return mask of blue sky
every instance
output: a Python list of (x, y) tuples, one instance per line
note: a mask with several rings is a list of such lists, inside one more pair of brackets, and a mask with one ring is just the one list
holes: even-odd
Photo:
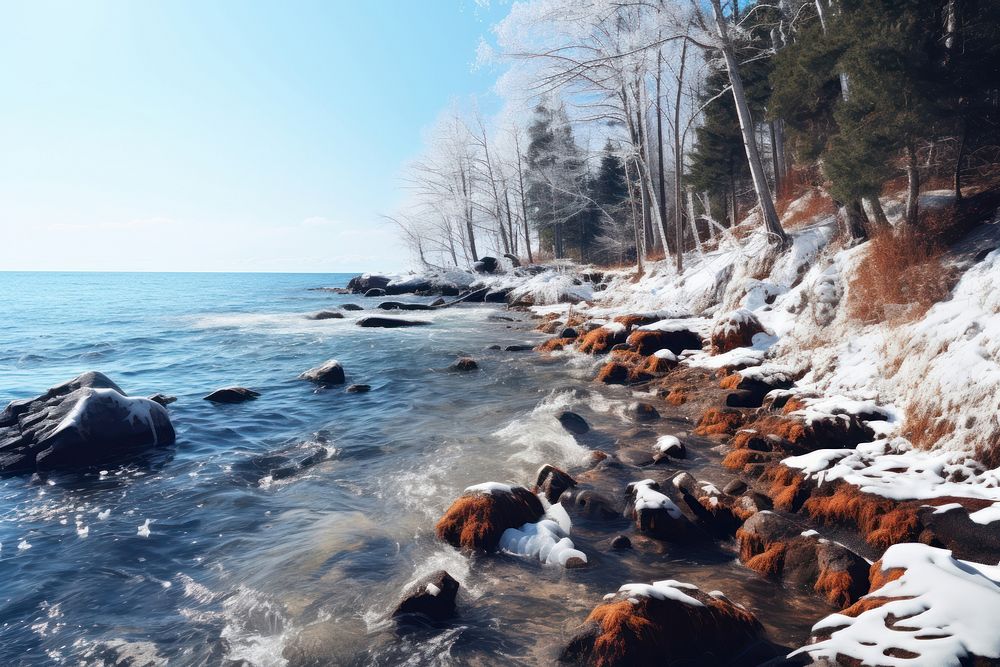
[(186, 1), (1, 1), (0, 10), (0, 270), (129, 270), (346, 271), (401, 268), (408, 257), (378, 213), (390, 213), (399, 199), (399, 169), (421, 149), (422, 131), (455, 96), (487, 94), (483, 108), (489, 110), (493, 72), (473, 70), (476, 45), (507, 7), (480, 8), (473, 0)]

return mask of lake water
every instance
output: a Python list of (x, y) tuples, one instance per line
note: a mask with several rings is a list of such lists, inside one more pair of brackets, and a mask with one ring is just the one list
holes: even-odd
[[(489, 346), (541, 341), (525, 314), (482, 305), (406, 314), (434, 324), (411, 329), (367, 329), (353, 324), (364, 313), (346, 312), (345, 320), (308, 320), (306, 314), (352, 302), (371, 309), (378, 301), (310, 289), (345, 285), (349, 275), (249, 274), (0, 273), (5, 310), (0, 331), (0, 402), (34, 396), (87, 370), (101, 370), (131, 395), (176, 395), (169, 409), (177, 434), (176, 444), (139, 463), (40, 480), (22, 476), (0, 479), (0, 664), (251, 665), (545, 664), (603, 594), (630, 580), (686, 579), (767, 612), (766, 623), (779, 640), (801, 640), (827, 608), (812, 597), (789, 594), (776, 602), (773, 586), (734, 562), (731, 548), (610, 556), (604, 544), (629, 522), (574, 525), (573, 540), (591, 559), (591, 568), (566, 571), (502, 555), (471, 560), (433, 538), (434, 523), (467, 485), (493, 480), (529, 484), (541, 463), (582, 471), (601, 438), (628, 428), (620, 408), (631, 397), (624, 388), (580, 390), (593, 374), (593, 362), (489, 350)], [(462, 582), (459, 618), (450, 626), (400, 633), (386, 618), (408, 581), (442, 567)], [(370, 394), (347, 394), (341, 386), (319, 391), (296, 375), (332, 357), (344, 364), (348, 383), (371, 384)], [(569, 406), (599, 426), (591, 441), (578, 442), (561, 428), (553, 415)], [(236, 383), (262, 392), (258, 401), (219, 406), (201, 399), (213, 389)], [(463, 353), (476, 357), (482, 369), (471, 374), (445, 371)]]

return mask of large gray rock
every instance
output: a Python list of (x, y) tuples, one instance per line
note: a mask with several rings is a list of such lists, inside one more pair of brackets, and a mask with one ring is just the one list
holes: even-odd
[(175, 434), (166, 409), (158, 403), (146, 398), (130, 397), (105, 375), (97, 372), (88, 372), (70, 381), (52, 388), (37, 398), (11, 402), (0, 414), (0, 472), (16, 473), (55, 469), (69, 469), (130, 458), (151, 447), (168, 445), (174, 442)]
[(316, 367), (310, 369), (300, 374), (299, 379), (307, 380), (322, 385), (332, 385), (343, 384), (345, 381), (345, 374), (342, 365), (336, 360), (331, 359)]

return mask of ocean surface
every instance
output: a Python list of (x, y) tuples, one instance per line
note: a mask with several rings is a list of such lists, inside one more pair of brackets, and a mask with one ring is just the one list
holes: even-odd
[[(543, 462), (582, 471), (595, 445), (580, 444), (553, 419), (558, 410), (571, 407), (610, 432), (624, 429), (625, 389), (584, 389), (593, 373), (592, 362), (487, 349), (542, 340), (525, 314), (485, 304), (403, 315), (434, 322), (414, 329), (366, 329), (353, 324), (365, 312), (345, 312), (345, 319), (313, 321), (305, 315), (351, 302), (372, 310), (379, 300), (315, 290), (346, 285), (349, 274), (270, 274), (0, 273), (5, 310), (0, 328), (0, 402), (34, 396), (87, 370), (101, 370), (131, 395), (169, 394), (178, 398), (168, 409), (177, 432), (177, 443), (133, 464), (40, 479), (18, 476), (0, 478), (0, 665), (330, 665), (547, 664), (563, 641), (601, 597), (629, 579), (681, 578), (742, 595), (741, 600), (767, 605), (774, 586), (733, 563), (732, 553), (665, 553), (653, 561), (603, 556), (608, 527), (574, 526), (573, 540), (591, 557), (592, 568), (568, 571), (504, 555), (471, 560), (433, 538), (434, 523), (467, 485), (488, 481), (530, 484)], [(452, 625), (401, 632), (386, 618), (409, 581), (443, 567), (462, 582), (459, 618)], [(296, 376), (332, 357), (342, 362), (349, 383), (371, 384), (370, 394), (347, 394), (341, 386), (320, 390)], [(791, 597), (769, 615), (778, 631), (797, 638), (817, 615), (817, 602), (805, 596), (806, 615)], [(213, 389), (235, 384), (258, 390), (261, 398), (240, 405), (218, 405), (202, 400)], [(471, 374), (445, 371), (463, 353), (476, 357), (482, 369)]]

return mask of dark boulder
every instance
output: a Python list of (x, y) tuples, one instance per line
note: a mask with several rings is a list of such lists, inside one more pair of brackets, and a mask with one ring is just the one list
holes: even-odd
[(610, 545), (613, 550), (626, 550), (632, 548), (632, 544), (630, 539), (624, 535), (618, 535), (612, 539)]
[(513, 291), (512, 288), (503, 288), (505, 289), (493, 290), (488, 291), (484, 296), (483, 300), (487, 303), (506, 303), (508, 295)]
[(498, 261), (495, 257), (485, 256), (473, 264), (473, 270), (478, 273), (490, 274), (495, 272), (498, 267)]
[(357, 320), (356, 324), (361, 327), (376, 328), (395, 328), (421, 326), (432, 324), (428, 321), (399, 319), (386, 317), (371, 316)]
[(581, 435), (587, 433), (591, 428), (584, 418), (576, 413), (569, 411), (563, 411), (557, 417), (561, 424), (566, 430), (575, 435)]
[(575, 488), (564, 491), (560, 497), (560, 502), (567, 511), (572, 515), (593, 519), (610, 520), (616, 519), (621, 520), (621, 507), (615, 505), (612, 500), (593, 490)]
[(676, 665), (750, 666), (758, 664), (775, 655), (763, 656), (756, 652), (753, 662), (740, 657), (764, 641), (764, 628), (751, 612), (717, 592), (709, 594), (692, 585), (668, 580), (652, 584), (629, 584), (597, 606), (571, 637), (559, 656), (559, 662), (596, 667), (646, 667)]
[(656, 408), (648, 403), (642, 402), (638, 402), (629, 406), (627, 411), (630, 417), (636, 421), (643, 422), (654, 421), (660, 419), (660, 415)]
[(379, 288), (373, 288), (364, 292), (364, 297), (381, 297), (386, 295), (385, 289)]
[(175, 433), (166, 410), (161, 404), (146, 398), (130, 397), (106, 376), (97, 372), (88, 372), (70, 381), (52, 388), (37, 398), (11, 402), (0, 414), (0, 472), (15, 473), (55, 469), (70, 469), (131, 458), (151, 447), (169, 445), (175, 441)]
[(502, 533), (509, 528), (519, 528), (526, 523), (536, 522), (544, 515), (544, 509), (538, 497), (524, 487), (493, 483), (488, 483), (467, 488), (461, 497), (454, 501), (436, 525), (436, 534), (438, 538), (456, 547), (469, 550), (490, 552), (497, 551)]
[(359, 305), (351, 303), (341, 305), (341, 309), (347, 311), (359, 311), (363, 310), (363, 307)]
[(306, 319), (315, 320), (340, 319), (344, 317), (342, 313), (335, 311), (323, 310), (306, 316)]
[(259, 392), (243, 387), (234, 386), (218, 389), (205, 396), (204, 399), (216, 403), (233, 404), (255, 399), (260, 396)]
[(440, 570), (421, 579), (401, 601), (392, 613), (392, 617), (404, 622), (406, 616), (421, 616), (436, 622), (441, 622), (455, 615), (456, 611), (456, 599), (460, 584), (444, 570)]
[(509, 345), (504, 348), (505, 351), (510, 352), (519, 352), (530, 351), (535, 348), (530, 345)]
[(691, 536), (693, 526), (677, 505), (670, 498), (660, 491), (660, 485), (651, 479), (629, 483), (626, 489), (628, 504), (625, 515), (633, 520), (638, 530), (658, 539), (677, 540)]
[(577, 485), (576, 480), (564, 471), (549, 464), (544, 464), (537, 473), (534, 489), (535, 493), (542, 493), (550, 503), (556, 504), (563, 492)]
[(345, 374), (342, 365), (336, 360), (331, 359), (316, 367), (310, 369), (302, 373), (298, 378), (323, 385), (332, 385), (343, 384), (345, 381)]
[(560, 338), (573, 339), (577, 338), (579, 334), (574, 328), (570, 327), (565, 327), (561, 332), (558, 337)]
[(384, 289), (389, 285), (390, 279), (387, 277), (378, 275), (364, 274), (353, 278), (349, 281), (347, 288), (350, 292), (363, 294), (372, 289)]
[(391, 301), (378, 304), (378, 308), (382, 310), (395, 310), (418, 311), (436, 310), (431, 305), (415, 303), (394, 302)]

